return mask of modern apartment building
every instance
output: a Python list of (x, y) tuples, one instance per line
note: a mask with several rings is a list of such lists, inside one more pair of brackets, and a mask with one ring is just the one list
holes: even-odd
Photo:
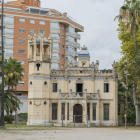
[[(24, 78), (18, 84), (17, 90), (19, 95), (24, 97), (28, 95), (28, 69), (27, 55), (28, 35), (34, 36), (33, 35), (34, 33), (38, 34), (38, 29), (41, 28), (43, 29), (45, 38), (46, 37), (47, 39), (51, 33), (53, 40), (53, 58), (51, 66), (51, 69), (64, 70), (64, 64), (67, 62), (71, 61), (76, 65), (78, 64), (77, 59), (78, 54), (76, 49), (80, 48), (80, 43), (79, 45), (78, 41), (80, 38), (80, 34), (79, 36), (78, 32), (82, 32), (84, 31), (84, 27), (77, 23), (71, 20), (67, 15), (67, 13), (63, 13), (63, 14), (54, 9), (42, 8), (40, 7), (41, 3), (40, 0), (18, 0), (16, 1), (8, 2), (4, 4), (4, 41), (5, 55), (5, 59), (12, 57), (20, 62), (25, 70), (24, 73)], [(1, 39), (0, 41), (0, 46), (1, 44)], [(0, 11), (1, 13), (1, 9), (0, 7)], [(0, 17), (1, 19), (1, 14)], [(1, 26), (1, 21), (0, 24)]]

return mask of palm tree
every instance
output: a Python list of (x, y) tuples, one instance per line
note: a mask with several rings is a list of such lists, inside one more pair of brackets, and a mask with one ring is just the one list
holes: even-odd
[[(5, 63), (5, 71), (4, 69), (5, 75), (5, 85), (8, 85), (8, 90), (13, 89), (14, 85), (16, 86), (16, 82), (17, 83), (22, 80), (23, 76), (24, 68), (22, 68), (21, 62), (17, 62), (17, 60), (15, 59), (9, 58), (9, 60), (6, 60)], [(10, 121), (12, 124), (12, 114), (13, 110), (11, 108), (10, 110), (10, 114), (11, 114)]]
[[(125, 21), (126, 23), (126, 27), (130, 27), (130, 34), (131, 36), (134, 35), (135, 41), (136, 55), (138, 54), (137, 46), (137, 42), (136, 33), (138, 30), (137, 20), (140, 16), (140, 1), (134, 0), (129, 1), (131, 0), (125, 0), (125, 4), (120, 8), (120, 12), (118, 16), (116, 16), (114, 20), (118, 19), (119, 20)], [(139, 25), (139, 22), (138, 23)]]
[[(4, 109), (7, 114), (7, 115), (9, 119), (9, 110), (16, 110), (16, 107), (15, 104), (17, 100), (17, 107), (19, 110), (19, 106), (20, 100), (18, 99), (17, 98), (14, 94), (14, 93), (9, 90), (5, 90), (4, 93)], [(0, 83), (0, 109), (1, 107), (1, 103), (2, 89), (2, 83)]]
[[(14, 88), (12, 87), (16, 84), (14, 83), (17, 83), (22, 80), (23, 76), (24, 68), (22, 68), (21, 62), (17, 62), (17, 61), (16, 59), (12, 59), (10, 56), (9, 60), (6, 60), (5, 63), (5, 71), (4, 69), (5, 75), (5, 85), (8, 85), (8, 89), (10, 89), (10, 86), (12, 90)], [(15, 82), (15, 78), (16, 76), (16, 80)]]

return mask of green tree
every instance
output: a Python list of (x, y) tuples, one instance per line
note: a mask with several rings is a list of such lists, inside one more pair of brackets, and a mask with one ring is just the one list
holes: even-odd
[(118, 82), (118, 93), (122, 93), (126, 91), (125, 87), (123, 86), (122, 81), (121, 83), (119, 79)]
[(139, 22), (137, 22), (138, 18), (139, 16), (140, 18), (140, 1), (134, 0), (125, 0), (124, 2), (126, 3), (122, 6), (121, 6), (119, 15), (115, 17), (115, 19), (113, 20), (119, 19), (119, 21), (125, 21), (126, 25), (125, 23), (126, 26), (124, 27), (130, 28), (130, 35), (134, 35), (135, 43), (136, 54), (138, 53), (137, 44), (137, 38), (136, 33), (138, 30), (138, 26)]
[[(22, 80), (23, 76), (24, 68), (22, 68), (22, 66), (20, 62), (16, 62), (18, 61), (15, 59), (9, 58), (9, 59), (5, 61), (5, 70), (4, 68), (5, 76), (5, 85), (8, 85), (8, 90), (12, 89), (11, 90), (12, 92), (12, 90), (15, 85), (15, 83), (17, 83)], [(12, 124), (12, 112), (15, 110), (10, 109), (10, 115), (11, 113), (10, 117), (10, 121)], [(7, 115), (9, 115), (8, 113)]]
[[(4, 109), (7, 114), (8, 118), (9, 118), (9, 110), (14, 110), (15, 112), (16, 108), (16, 99), (17, 101), (17, 107), (19, 110), (19, 105), (20, 101), (14, 94), (14, 93), (9, 90), (5, 90), (4, 93)], [(2, 83), (0, 83), (0, 109), (1, 107), (1, 103), (2, 89)], [(9, 119), (6, 121), (8, 121), (9, 124)]]
[[(127, 72), (131, 75), (129, 76), (128, 77), (128, 85), (130, 85), (130, 90), (133, 90), (133, 96), (134, 102), (136, 113), (136, 124), (137, 126), (140, 122), (139, 121), (139, 107), (140, 101), (139, 103), (138, 97), (136, 93), (139, 84), (139, 80), (140, 78), (138, 73), (136, 73), (138, 67), (140, 66), (138, 62), (139, 62), (139, 57), (135, 52), (135, 41), (133, 37), (131, 37), (130, 33), (126, 31), (125, 24), (125, 22), (121, 21), (119, 23), (119, 29), (118, 27), (119, 34), (119, 38), (122, 43), (121, 44), (121, 51), (122, 57), (117, 64), (119, 76), (121, 79), (121, 81), (125, 83), (126, 81), (126, 76), (125, 71), (129, 71)], [(140, 30), (138, 30), (138, 32), (136, 33), (137, 39), (137, 43), (139, 47), (140, 45)], [(138, 53), (140, 49), (138, 46)], [(134, 84), (134, 89), (133, 87)]]

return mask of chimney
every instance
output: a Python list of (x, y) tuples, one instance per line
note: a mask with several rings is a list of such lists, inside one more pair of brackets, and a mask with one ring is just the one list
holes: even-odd
[(67, 17), (67, 13), (65, 11), (63, 14), (64, 17)]

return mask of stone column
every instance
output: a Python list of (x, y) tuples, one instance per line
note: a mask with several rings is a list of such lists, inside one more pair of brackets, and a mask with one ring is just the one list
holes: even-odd
[(43, 42), (44, 44), (43, 39), (43, 34), (41, 34), (40, 37), (40, 61), (42, 61), (43, 55), (43, 44), (44, 46)]
[(97, 112), (96, 118), (97, 116), (96, 120), (98, 120), (98, 126), (100, 126), (100, 102), (99, 99), (96, 105), (96, 114)]
[(61, 124), (61, 101), (59, 99), (58, 104), (58, 110), (57, 115), (58, 113), (58, 119), (57, 119), (59, 124), (60, 122)]
[(93, 108), (92, 110), (93, 107), (91, 102), (90, 105), (90, 121), (94, 120), (92, 118), (92, 114)]
[(34, 61), (36, 61), (37, 48), (36, 42), (37, 38), (37, 35), (35, 33), (34, 38), (34, 55), (33, 53), (34, 57)]
[(29, 43), (30, 43), (31, 39), (31, 37), (32, 36), (28, 35), (28, 59), (30, 59), (31, 51), (30, 52), (31, 47)]

